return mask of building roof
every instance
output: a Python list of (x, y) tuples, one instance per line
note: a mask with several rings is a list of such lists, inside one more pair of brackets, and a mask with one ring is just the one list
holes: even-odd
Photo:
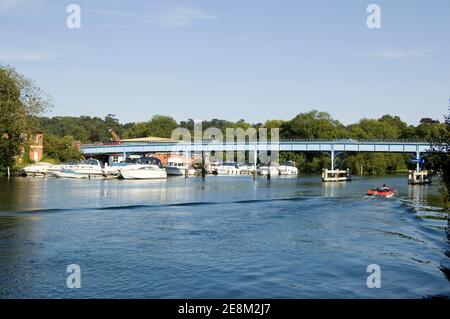
[(134, 138), (126, 139), (122, 139), (121, 142), (138, 142), (157, 143), (165, 143), (169, 142), (172, 143), (177, 142), (170, 138), (166, 138), (150, 136), (148, 137)]

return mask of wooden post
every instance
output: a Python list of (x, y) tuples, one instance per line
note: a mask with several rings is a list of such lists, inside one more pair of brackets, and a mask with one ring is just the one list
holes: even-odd
[(9, 179), (11, 174), (10, 173), (10, 168), (8, 165), (7, 170), (7, 176)]
[(202, 177), (204, 180), (206, 175), (205, 164), (205, 160), (204, 151), (202, 151)]
[(189, 155), (190, 155), (186, 147), (185, 156), (185, 166), (186, 164), (185, 173), (185, 178), (188, 178), (189, 172)]
[(256, 146), (255, 147), (253, 153), (253, 165), (254, 163), (253, 168), (254, 168), (253, 173), (253, 179), (256, 180), (257, 172), (257, 151), (258, 153)]

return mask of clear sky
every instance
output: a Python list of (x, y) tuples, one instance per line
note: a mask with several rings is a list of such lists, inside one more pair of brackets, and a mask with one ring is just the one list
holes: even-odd
[[(122, 122), (147, 120), (154, 114), (170, 115), (178, 120), (219, 118), (231, 120), (245, 119), (251, 122), (262, 122), (268, 119), (289, 119), (299, 113), (315, 108), (328, 112), (346, 125), (365, 117), (378, 117), (386, 113), (397, 115), (409, 123), (416, 124), (422, 116), (441, 119), (446, 112), (450, 95), (450, 0), (386, 0), (374, 1), (352, 0), (340, 1), (309, 0), (214, 0), (94, 1), (0, 0), (0, 63), (14, 66), (54, 97), (55, 108), (48, 115), (80, 115), (103, 116), (113, 112)], [(81, 6), (81, 29), (70, 29), (66, 27), (67, 7), (71, 2)], [(381, 29), (367, 28), (367, 6), (373, 2), (381, 7)]]

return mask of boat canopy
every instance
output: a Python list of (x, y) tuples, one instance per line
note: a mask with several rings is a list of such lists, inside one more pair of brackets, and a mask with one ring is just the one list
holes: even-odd
[(152, 157), (142, 157), (136, 160), (136, 163), (141, 164), (158, 165), (156, 166), (162, 167), (162, 165), (161, 160), (155, 157), (151, 156)]

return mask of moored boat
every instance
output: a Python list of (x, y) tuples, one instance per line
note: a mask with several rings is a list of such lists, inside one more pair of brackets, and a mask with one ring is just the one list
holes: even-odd
[(237, 166), (237, 164), (230, 162), (225, 162), (215, 167), (215, 173), (218, 175), (240, 175), (240, 170)]
[(136, 167), (132, 167), (123, 169), (119, 169), (120, 177), (123, 179), (162, 179), (167, 178), (167, 174), (165, 169), (161, 168), (157, 165), (137, 165)]
[(23, 173), (27, 176), (44, 176), (47, 174), (48, 170), (53, 164), (48, 163), (44, 162), (40, 162), (31, 165), (25, 166), (22, 170)]
[(196, 172), (194, 168), (189, 167), (183, 160), (182, 158), (176, 157), (172, 157), (168, 159), (168, 164), (164, 167), (166, 171), (167, 175), (173, 175), (178, 176), (185, 175), (187, 170), (189, 175), (195, 175)]
[(279, 173), (281, 175), (298, 175), (298, 170), (296, 166), (295, 167), (295, 162), (291, 161), (287, 161), (278, 167)]
[(79, 179), (84, 178), (88, 179), (93, 178), (104, 178), (104, 173), (103, 169), (99, 160), (95, 159), (89, 159), (83, 161), (79, 163), (69, 163), (61, 165), (55, 165), (47, 169), (47, 172), (52, 175), (59, 178), (74, 178)]
[(250, 175), (253, 174), (254, 170), (255, 170), (253, 165), (244, 163), (240, 164), (238, 164), (238, 167), (240, 174), (246, 175)]
[(258, 170), (258, 174), (264, 176), (270, 175), (272, 176), (276, 176), (280, 174), (278, 166), (276, 163), (272, 163), (269, 165), (264, 165), (259, 167)]

